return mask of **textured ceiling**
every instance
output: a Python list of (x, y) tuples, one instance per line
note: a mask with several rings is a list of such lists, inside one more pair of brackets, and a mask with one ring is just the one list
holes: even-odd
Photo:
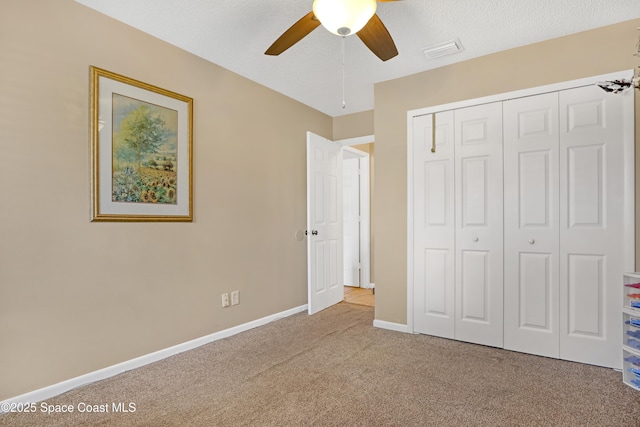
[[(408, 0), (378, 3), (378, 14), (395, 41), (400, 55), (383, 63), (369, 51), (356, 36), (345, 38), (345, 64), (344, 68), (346, 109), (342, 104), (343, 96), (342, 39), (320, 27), (279, 56), (265, 56), (264, 52), (276, 38), (311, 9), (313, 0), (76, 0), (76, 1), (299, 101), (331, 116), (337, 116), (373, 109), (373, 84), (507, 49), (640, 17), (640, 0)], [(427, 59), (421, 50), (425, 47), (457, 38), (461, 40), (464, 52), (436, 59)]]

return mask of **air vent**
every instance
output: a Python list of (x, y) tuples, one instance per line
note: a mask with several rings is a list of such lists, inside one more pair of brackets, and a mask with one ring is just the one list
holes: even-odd
[(455, 39), (434, 45), (423, 49), (423, 51), (427, 58), (432, 59), (456, 53), (462, 52), (464, 49), (459, 39)]

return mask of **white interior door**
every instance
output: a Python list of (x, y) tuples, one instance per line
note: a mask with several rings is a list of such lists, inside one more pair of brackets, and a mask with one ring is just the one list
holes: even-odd
[(344, 300), (343, 278), (343, 240), (342, 217), (342, 151), (341, 145), (307, 131), (307, 245), (308, 267), (308, 313), (313, 314)]
[(343, 158), (343, 210), (344, 258), (344, 286), (361, 287), (360, 230), (360, 157), (345, 150)]
[(621, 333), (622, 275), (629, 267), (628, 259), (625, 255), (625, 196), (625, 184), (624, 118), (623, 103), (630, 98), (622, 94), (609, 94), (592, 85), (560, 92), (560, 240), (561, 244), (560, 267), (560, 302), (562, 315), (560, 321), (560, 358), (610, 367), (621, 367), (620, 343), (622, 338)]
[(497, 347), (503, 347), (503, 207), (502, 102), (486, 104), (455, 110), (455, 200), (456, 220), (455, 301), (455, 339)]
[(454, 338), (454, 274), (455, 248), (454, 179), (454, 127), (453, 110), (436, 114), (436, 138), (435, 151), (432, 151), (432, 126), (433, 114), (415, 117), (412, 124), (413, 130), (412, 150), (413, 154), (413, 272), (414, 332), (449, 338)]
[(549, 357), (559, 357), (559, 166), (558, 92), (515, 99), (504, 102), (504, 236), (504, 348)]

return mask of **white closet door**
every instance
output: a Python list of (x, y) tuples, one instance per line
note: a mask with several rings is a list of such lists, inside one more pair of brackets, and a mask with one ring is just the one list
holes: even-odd
[(559, 212), (558, 93), (544, 94), (504, 102), (504, 234), (504, 348), (512, 350), (551, 357), (559, 357)]
[(456, 223), (455, 298), (456, 302), (455, 317), (455, 339), (498, 347), (503, 347), (503, 178), (502, 137), (502, 102), (460, 109), (455, 111), (455, 197)]
[(560, 187), (561, 207), (560, 211), (561, 273), (560, 301), (561, 309), (560, 358), (603, 366), (620, 368), (621, 316), (620, 308), (622, 299), (619, 283), (624, 270), (624, 175), (623, 96), (607, 93), (594, 85), (560, 92), (560, 158), (561, 170)]
[(450, 338), (454, 338), (454, 262), (455, 258), (454, 245), (454, 158), (453, 111), (436, 114), (436, 151), (432, 153), (432, 114), (413, 118), (414, 217), (414, 269), (413, 273), (414, 289), (414, 328), (415, 332)]

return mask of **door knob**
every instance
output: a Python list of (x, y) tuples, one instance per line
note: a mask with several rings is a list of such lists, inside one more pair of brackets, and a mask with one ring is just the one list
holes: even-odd
[(528, 242), (529, 244), (533, 245), (535, 242), (535, 240), (533, 239), (529, 239)]
[(478, 242), (479, 240), (479, 238), (478, 237), (474, 237), (472, 240), (474, 241), (472, 242)]
[(318, 231), (316, 230), (312, 230), (312, 235), (318, 235)]

